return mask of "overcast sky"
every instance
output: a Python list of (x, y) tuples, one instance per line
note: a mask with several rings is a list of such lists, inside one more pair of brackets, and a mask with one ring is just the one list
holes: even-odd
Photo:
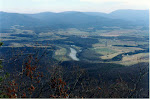
[(108, 13), (114, 11), (114, 10), (123, 9), (133, 9), (142, 10), (149, 9), (150, 5), (150, 0), (0, 0), (0, 11), (10, 12), (25, 13), (35, 13), (48, 11), (51, 12), (57, 12), (70, 11), (95, 12), (104, 12)]

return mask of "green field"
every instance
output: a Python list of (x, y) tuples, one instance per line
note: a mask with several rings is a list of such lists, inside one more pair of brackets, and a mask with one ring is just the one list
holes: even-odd
[(104, 55), (107, 55), (116, 53), (117, 51), (111, 49), (106, 47), (102, 47), (98, 48), (94, 48), (93, 50), (97, 53)]

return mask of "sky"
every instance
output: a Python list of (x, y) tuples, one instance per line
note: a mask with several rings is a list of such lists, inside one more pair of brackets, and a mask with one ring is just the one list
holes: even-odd
[(129, 9), (144, 10), (149, 9), (150, 5), (150, 0), (0, 0), (0, 11), (8, 12), (23, 13), (31, 13), (48, 12), (55, 12), (72, 11), (90, 12), (102, 12), (109, 13), (116, 10), (121, 9)]

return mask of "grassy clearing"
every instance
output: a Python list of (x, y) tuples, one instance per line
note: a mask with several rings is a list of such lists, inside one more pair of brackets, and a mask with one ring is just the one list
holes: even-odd
[(107, 46), (118, 45), (124, 45), (135, 46), (140, 43), (133, 41), (124, 41), (118, 40), (114, 38), (115, 39), (99, 39), (99, 43), (93, 45), (93, 47), (97, 45), (102, 44), (99, 46), (105, 46), (107, 42)]
[(119, 30), (114, 30), (105, 32), (100, 34), (102, 36), (111, 36), (109, 35), (114, 36), (131, 36), (137, 37), (141, 36), (139, 37), (144, 36), (148, 36), (148, 31), (144, 30), (136, 29), (121, 29)]
[(107, 47), (96, 47), (98, 48), (94, 48), (94, 50), (95, 52), (103, 55), (107, 55), (111, 54), (116, 53), (116, 51), (111, 49)]
[(61, 61), (65, 61), (70, 60), (67, 56), (67, 49), (59, 46), (59, 49), (56, 50), (54, 56), (55, 59)]
[(147, 57), (149, 57), (149, 53), (142, 53), (138, 54), (126, 56), (123, 57), (122, 61), (118, 62), (117, 63), (128, 66), (142, 62), (149, 62), (149, 58)]
[(147, 60), (149, 58), (145, 58), (143, 57), (148, 57), (149, 55), (149, 53), (141, 53), (139, 54), (138, 54), (126, 56), (123, 57), (122, 61), (136, 61)]
[(53, 32), (49, 32), (45, 33), (41, 32), (43, 33), (39, 33), (39, 37), (42, 37), (51, 36), (55, 34)]
[(112, 47), (112, 49), (123, 52), (134, 52), (136, 50), (144, 50), (142, 48), (132, 47)]
[(63, 56), (66, 55), (67, 51), (65, 48), (61, 48), (55, 51), (55, 53), (56, 56), (59, 55)]
[[(99, 39), (99, 43), (93, 44), (93, 46), (92, 51), (93, 49), (96, 53), (104, 55), (99, 57), (102, 59), (110, 59), (122, 53), (130, 52), (134, 52), (136, 50), (143, 50), (142, 48), (132, 47), (126, 47), (112, 46), (113, 45), (123, 45), (136, 46), (136, 43), (133, 41), (122, 41), (114, 39)], [(146, 43), (142, 43), (140, 44), (144, 44)], [(137, 43), (139, 44), (138, 41)], [(107, 46), (106, 44), (107, 42)]]
[(88, 32), (82, 31), (79, 30), (74, 28), (69, 28), (71, 29), (64, 30), (60, 30), (56, 33), (63, 35), (84, 35), (88, 36), (90, 34)]
[(99, 57), (102, 59), (111, 59), (116, 56), (122, 53), (123, 52), (119, 52), (117, 53), (111, 54)]

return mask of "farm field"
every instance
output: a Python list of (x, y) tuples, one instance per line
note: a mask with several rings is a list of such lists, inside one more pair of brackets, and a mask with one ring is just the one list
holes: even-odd
[[(1, 33), (1, 38), (4, 43), (4, 47), (8, 46), (11, 47), (28, 47), (41, 46), (45, 47), (45, 48), (50, 46), (53, 45), (57, 48), (56, 49), (53, 53), (53, 58), (59, 61), (66, 61), (73, 60), (68, 56), (70, 52), (70, 48), (74, 48), (77, 52), (77, 54), (78, 58), (82, 61), (88, 61), (92, 62), (105, 63), (105, 62), (121, 64), (126, 65), (132, 65), (138, 63), (137, 58), (140, 59), (140, 62), (148, 62), (148, 58), (143, 58), (141, 57), (145, 57), (145, 53), (147, 55), (145, 51), (146, 49), (147, 51), (149, 43), (148, 40), (148, 34), (146, 30), (140, 30), (140, 28), (134, 29), (120, 29), (116, 28), (116, 30), (98, 30), (90, 32), (87, 30), (81, 30), (74, 28), (72, 28), (64, 30), (63, 29), (56, 31), (42, 32), (37, 34), (32, 30), (23, 30), (18, 28), (18, 26), (13, 26), (13, 27), (10, 32), (11, 33)], [(132, 55), (122, 55), (125, 53), (133, 53), (136, 51), (141, 51)], [(119, 60), (118, 59), (117, 61), (118, 57), (120, 57)], [(137, 34), (141, 34), (140, 36)], [(142, 53), (142, 49), (144, 52)]]

